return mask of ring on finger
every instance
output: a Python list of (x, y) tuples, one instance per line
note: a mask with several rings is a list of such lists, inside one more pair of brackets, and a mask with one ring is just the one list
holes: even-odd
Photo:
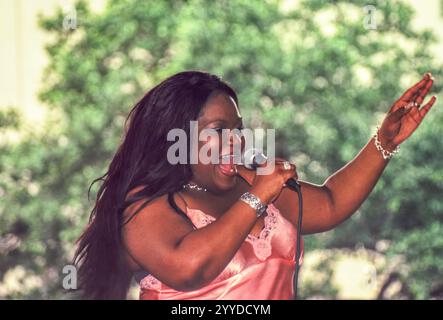
[(405, 109), (407, 109), (407, 110), (413, 107), (419, 106), (418, 105), (414, 100), (413, 102), (409, 102), (406, 106), (405, 104)]
[(286, 170), (290, 170), (291, 168), (291, 166), (289, 162), (288, 161), (284, 161), (283, 164), (283, 168)]

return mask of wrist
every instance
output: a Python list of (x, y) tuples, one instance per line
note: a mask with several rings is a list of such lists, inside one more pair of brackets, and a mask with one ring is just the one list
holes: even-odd
[(255, 187), (252, 187), (249, 192), (258, 197), (263, 204), (267, 204), (269, 203), (271, 199), (266, 190), (263, 190), (259, 188)]
[(380, 134), (379, 126), (377, 126), (376, 132), (373, 137), (374, 142), (375, 146), (377, 149), (382, 155), (385, 160), (388, 159), (393, 158), (391, 157), (395, 155), (394, 154), (398, 153), (400, 148), (399, 145), (395, 144), (390, 140), (383, 137)]
[(395, 144), (392, 140), (387, 138), (382, 134), (381, 135), (380, 130), (378, 130), (378, 137), (381, 145), (383, 149), (388, 150), (386, 151), (392, 152), (397, 148), (398, 144)]
[(249, 205), (250, 207), (254, 209), (256, 214), (257, 218), (261, 216), (266, 210), (267, 209), (267, 205), (261, 201), (261, 199), (257, 196), (250, 192), (246, 192), (240, 197), (240, 201), (242, 201)]

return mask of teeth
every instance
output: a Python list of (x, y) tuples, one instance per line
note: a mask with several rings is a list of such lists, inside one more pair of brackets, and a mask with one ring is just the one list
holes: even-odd
[(229, 154), (221, 156), (221, 163), (232, 163), (237, 164), (235, 163), (240, 163), (239, 158), (233, 154)]

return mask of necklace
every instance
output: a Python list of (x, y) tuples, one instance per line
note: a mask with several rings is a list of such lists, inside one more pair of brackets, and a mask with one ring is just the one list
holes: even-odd
[(206, 188), (198, 186), (197, 184), (190, 182), (192, 183), (188, 183), (184, 185), (183, 184), (183, 188), (188, 188), (194, 190), (200, 191), (204, 191), (207, 192), (208, 190)]

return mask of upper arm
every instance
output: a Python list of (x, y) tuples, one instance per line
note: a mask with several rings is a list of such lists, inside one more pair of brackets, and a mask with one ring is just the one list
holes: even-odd
[[(192, 225), (170, 207), (166, 199), (165, 195), (154, 200), (147, 205), (139, 212), (123, 227), (122, 236), (125, 247), (129, 254), (140, 266), (162, 282), (170, 287), (185, 291), (189, 282), (193, 280), (194, 272), (194, 260), (189, 257), (183, 256), (177, 248), (179, 244), (186, 235), (193, 231)], [(125, 212), (126, 215), (130, 215), (146, 200), (140, 200), (131, 206)]]
[[(334, 222), (332, 199), (330, 191), (325, 185), (319, 185), (304, 181), (298, 180), (301, 187), (303, 205), (302, 228), (302, 234), (308, 234), (326, 231), (334, 227), (339, 222)], [(283, 188), (276, 200), (274, 201), (274, 205), (278, 208), (283, 216), (292, 223), (293, 227), (297, 227), (298, 221), (298, 197), (296, 192), (288, 188)], [(256, 172), (255, 170), (248, 170), (242, 167), (236, 166), (240, 174), (252, 186)]]
[[(323, 185), (319, 185), (299, 180), (298, 181), (301, 187), (302, 201), (302, 234), (309, 234), (327, 231), (334, 227), (337, 223), (334, 222), (332, 200), (329, 189)], [(283, 188), (281, 193), (274, 203), (279, 209), (284, 217), (292, 223), (296, 227), (298, 222), (299, 210), (299, 200), (296, 192), (288, 188)]]
[[(329, 230), (339, 223), (334, 219), (332, 200), (330, 190), (324, 185), (318, 185), (300, 180), (297, 180), (301, 186), (302, 199), (303, 203), (302, 230), (302, 234), (308, 234), (321, 232)], [(299, 199), (296, 192), (288, 188), (283, 188), (281, 192), (274, 202), (274, 204), (285, 218), (291, 222), (294, 227), (298, 226), (299, 206)], [(256, 172), (255, 170), (249, 170), (238, 166), (239, 173), (251, 186), (254, 179)]]

